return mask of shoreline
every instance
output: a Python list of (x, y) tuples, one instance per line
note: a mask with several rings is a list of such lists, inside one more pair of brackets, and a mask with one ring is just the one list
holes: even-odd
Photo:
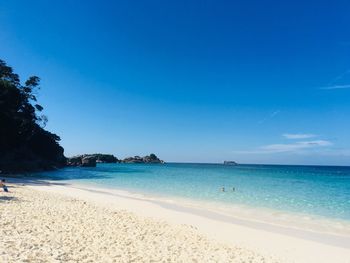
[[(296, 236), (303, 237), (303, 233), (306, 234), (304, 238), (319, 241), (317, 238), (330, 238), (335, 237), (335, 246), (350, 248), (350, 220), (303, 213), (263, 207), (258, 207), (241, 204), (226, 204), (214, 201), (190, 199), (186, 197), (170, 196), (163, 194), (149, 192), (136, 189), (127, 189), (101, 186), (94, 183), (90, 183), (65, 180), (59, 181), (46, 180), (54, 185), (63, 183), (67, 187), (114, 196), (118, 196), (124, 198), (136, 198), (136, 200), (152, 202), (157, 205), (170, 209), (199, 215), (219, 221), (226, 222), (234, 221), (237, 224), (245, 225), (249, 227), (268, 230), (272, 232), (285, 233), (284, 229), (299, 232)], [(324, 240), (324, 243), (333, 244), (328, 240)], [(311, 237), (314, 232), (319, 237)], [(340, 243), (345, 240), (346, 247)], [(296, 233), (289, 233), (293, 235)]]
[[(148, 202), (165, 209), (186, 213), (221, 222), (233, 224), (274, 233), (282, 234), (326, 244), (350, 249), (350, 221), (319, 217), (313, 217), (307, 214), (295, 214), (277, 210), (243, 206), (237, 206), (229, 210), (222, 209), (214, 206), (219, 204), (213, 203), (207, 206), (205, 201), (199, 201), (189, 202), (189, 199), (154, 195), (124, 189), (108, 188), (86, 184), (81, 184), (71, 183), (64, 186), (73, 189), (81, 190), (108, 196), (112, 198), (114, 197), (144, 202)], [(330, 224), (338, 224), (338, 227), (330, 226)], [(51, 183), (55, 184), (55, 180)]]
[[(269, 255), (262, 255), (255, 251), (238, 246), (230, 246), (202, 234), (193, 226), (187, 224), (173, 223), (153, 217), (139, 215), (119, 207), (102, 205), (94, 193), (84, 193), (91, 198), (82, 197), (81, 190), (76, 190), (61, 186), (37, 185), (22, 183), (13, 184), (9, 184), (10, 192), (5, 194), (0, 193), (0, 231), (2, 235), (0, 242), (0, 262), (7, 262), (166, 262), (234, 262), (267, 263), (286, 262)], [(79, 194), (77, 198), (72, 196)]]
[[(255, 251), (261, 255), (268, 256), (272, 255), (283, 260), (281, 262), (329, 262), (329, 258), (332, 258), (332, 262), (349, 262), (350, 254), (350, 236), (332, 235), (316, 232), (307, 231), (267, 224), (235, 217), (229, 217), (206, 210), (191, 208), (177, 204), (164, 203), (162, 200), (154, 200), (146, 199), (139, 195), (130, 195), (125, 191), (118, 190), (110, 192), (110, 189), (83, 187), (80, 185), (71, 185), (56, 183), (52, 184), (48, 182), (31, 183), (22, 179), (22, 183), (30, 187), (31, 189), (49, 193), (57, 194), (90, 202), (109, 209), (124, 210), (131, 212), (139, 216), (165, 221), (173, 225), (189, 225), (195, 227), (202, 234), (230, 246), (236, 246)], [(18, 178), (13, 181), (19, 180), (17, 183), (21, 182)]]

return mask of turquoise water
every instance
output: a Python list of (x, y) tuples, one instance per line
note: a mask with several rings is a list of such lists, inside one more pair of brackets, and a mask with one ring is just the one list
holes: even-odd
[[(350, 167), (291, 166), (263, 165), (248, 165), (228, 166), (217, 164), (171, 164), (98, 164), (96, 168), (67, 168), (53, 172), (41, 173), (41, 177), (57, 180), (66, 180), (82, 184), (92, 184), (98, 187), (122, 189), (141, 193), (161, 195), (168, 197), (179, 197), (194, 200), (216, 202), (227, 205), (244, 205), (252, 207), (270, 208), (284, 211), (301, 213), (332, 218), (350, 220)], [(221, 187), (225, 187), (226, 191), (222, 192)], [(235, 192), (232, 192), (232, 187), (235, 187)]]

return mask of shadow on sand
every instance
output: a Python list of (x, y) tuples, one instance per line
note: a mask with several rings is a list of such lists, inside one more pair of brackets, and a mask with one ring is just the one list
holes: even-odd
[(0, 202), (9, 201), (16, 201), (19, 199), (13, 196), (0, 196)]
[(7, 177), (6, 180), (9, 183), (13, 185), (7, 185), (10, 191), (12, 189), (10, 188), (15, 188), (19, 186), (25, 186), (27, 185), (32, 186), (39, 185), (44, 186), (59, 185), (63, 186), (66, 185), (70, 185), (67, 183), (63, 183), (55, 181), (49, 181), (44, 179), (40, 179), (21, 177), (15, 177), (17, 178), (11, 177)]

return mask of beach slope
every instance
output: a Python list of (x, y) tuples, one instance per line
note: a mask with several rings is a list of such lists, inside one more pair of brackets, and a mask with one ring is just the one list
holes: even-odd
[(274, 258), (261, 255), (248, 249), (227, 245), (213, 240), (198, 232), (195, 227), (189, 225), (173, 224), (164, 221), (142, 216), (123, 210), (115, 209), (82, 199), (51, 192), (37, 190), (32, 187), (17, 184), (10, 186), (10, 194), (0, 193), (0, 230), (1, 234), (0, 245), (0, 262), (280, 262)]

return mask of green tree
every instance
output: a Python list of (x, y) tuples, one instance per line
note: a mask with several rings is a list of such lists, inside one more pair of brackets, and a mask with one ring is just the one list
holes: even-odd
[(44, 130), (47, 121), (47, 117), (41, 114), (43, 107), (37, 103), (37, 99), (35, 94), (39, 88), (40, 78), (36, 76), (31, 76), (22, 86), (19, 76), (13, 72), (13, 69), (0, 59), (0, 170), (12, 172), (21, 171), (29, 171), (47, 169), (64, 165), (65, 163), (65, 158), (63, 154), (63, 149), (58, 143), (60, 139), (57, 135)]
[(159, 158), (154, 154), (152, 153), (149, 155), (151, 160), (156, 160)]

